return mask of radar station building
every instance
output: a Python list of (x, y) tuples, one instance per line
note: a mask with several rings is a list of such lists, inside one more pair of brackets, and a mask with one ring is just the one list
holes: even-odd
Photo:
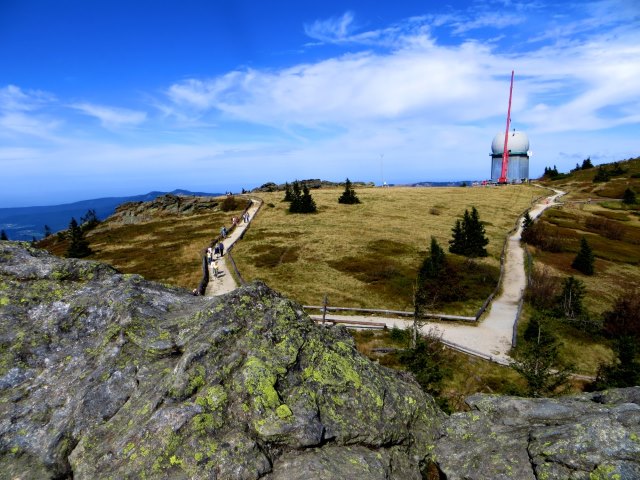
[[(528, 136), (523, 132), (514, 130), (508, 133), (508, 148), (509, 152), (506, 178), (508, 183), (529, 181), (529, 163), (530, 153)], [(502, 167), (502, 160), (504, 149), (505, 137), (505, 133), (499, 133), (493, 138), (492, 147), (491, 180), (496, 182), (500, 179)]]

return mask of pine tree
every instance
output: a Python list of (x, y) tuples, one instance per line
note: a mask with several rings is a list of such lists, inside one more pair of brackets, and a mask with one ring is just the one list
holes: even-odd
[(559, 360), (559, 343), (541, 318), (536, 318), (534, 325), (529, 328), (525, 335), (527, 339), (517, 352), (515, 362), (511, 364), (512, 368), (522, 375), (528, 385), (528, 395), (536, 397), (552, 394), (555, 390), (566, 383), (570, 372), (570, 368), (561, 364)]
[(572, 268), (576, 269), (586, 275), (594, 275), (594, 256), (592, 251), (585, 237), (583, 235), (581, 242), (580, 249), (574, 260), (572, 264)]
[(96, 213), (95, 209), (88, 209), (84, 216), (80, 220), (80, 224), (85, 231), (90, 229), (94, 227), (100, 223)]
[(347, 177), (345, 184), (345, 189), (341, 196), (339, 197), (338, 202), (342, 204), (357, 204), (361, 203), (354, 190), (351, 182)]
[(83, 230), (79, 227), (77, 221), (72, 216), (69, 226), (68, 232), (70, 243), (66, 253), (66, 257), (71, 258), (81, 258), (90, 255), (92, 252), (86, 239), (85, 239)]
[(455, 224), (452, 230), (452, 238), (449, 242), (449, 250), (451, 253), (463, 255), (464, 254), (465, 248), (465, 237), (463, 229), (461, 220), (457, 219)]
[(576, 319), (585, 313), (584, 308), (582, 303), (585, 292), (585, 287), (583, 282), (570, 275), (564, 282), (562, 292), (559, 298), (559, 315), (563, 316), (569, 319)]
[(435, 238), (432, 235), (429, 252), (420, 269), (418, 278), (420, 283), (423, 283), (427, 279), (436, 279), (443, 275), (446, 269), (446, 258), (444, 250), (440, 246)]
[(292, 186), (291, 201), (289, 208), (289, 213), (301, 213), (302, 205), (302, 195), (300, 187), (298, 180), (294, 181)]
[(0, 240), (9, 240), (7, 235), (5, 231), (6, 230), (1, 230), (0, 233)]
[(522, 228), (523, 232), (532, 226), (534, 222), (530, 215), (528, 211), (524, 215), (522, 223)]
[(293, 199), (293, 193), (290, 185), (287, 181), (287, 183), (285, 183), (285, 195), (283, 199), (284, 202), (291, 202)]
[(599, 166), (593, 179), (593, 183), (600, 182), (605, 182), (609, 180), (611, 175), (610, 174), (605, 167), (601, 165), (602, 166)]
[(608, 364), (604, 363), (600, 364), (596, 380), (592, 386), (595, 390), (604, 390), (608, 388), (617, 388), (632, 387), (640, 384), (640, 362), (636, 361), (636, 357), (638, 353), (638, 343), (631, 335), (624, 335), (616, 340), (613, 346), (616, 357), (612, 363)]
[(588, 168), (593, 168), (593, 165), (591, 160), (589, 156), (587, 159), (583, 160), (583, 162), (581, 168), (583, 170), (590, 169)]
[(45, 238), (50, 236), (52, 234), (51, 229), (48, 225), (44, 225), (44, 236)]
[(637, 201), (636, 194), (634, 190), (630, 188), (626, 188), (623, 195), (623, 203), (625, 204), (632, 205), (636, 203)]
[(313, 213), (317, 211), (317, 208), (315, 203), (306, 184), (303, 185), (301, 201), (301, 208), (300, 213)]
[(479, 214), (474, 205), (465, 230), (467, 248), (467, 252), (464, 256), (471, 257), (486, 257), (488, 254), (486, 248), (485, 248), (489, 241), (486, 237), (484, 225), (481, 222), (479, 218)]

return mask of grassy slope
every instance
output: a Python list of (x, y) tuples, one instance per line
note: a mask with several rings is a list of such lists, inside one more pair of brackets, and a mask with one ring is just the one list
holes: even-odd
[[(556, 235), (562, 240), (562, 251), (555, 253), (529, 247), (536, 265), (546, 265), (561, 280), (572, 275), (585, 283), (587, 293), (584, 304), (593, 318), (598, 319), (603, 312), (611, 308), (616, 298), (629, 289), (640, 286), (640, 205), (626, 206), (620, 202), (624, 191), (628, 186), (640, 193), (640, 179), (631, 177), (640, 173), (640, 158), (618, 163), (627, 173), (602, 183), (594, 183), (593, 178), (596, 172), (596, 168), (571, 173), (568, 177), (559, 180), (542, 182), (546, 185), (567, 191), (564, 206), (547, 210), (540, 219), (550, 227), (551, 234)], [(564, 358), (574, 364), (579, 373), (596, 375), (599, 363), (612, 361), (612, 353), (609, 342), (601, 336), (582, 332), (558, 321), (557, 335), (563, 343), (562, 352)], [(586, 276), (573, 269), (571, 265), (579, 249), (579, 243), (582, 236), (586, 237), (596, 257), (594, 276)], [(526, 309), (518, 331), (524, 332), (530, 312)], [(620, 233), (620, 238), (610, 238), (615, 231)], [(603, 218), (609, 223), (602, 223)]]
[[(487, 231), (489, 258), (481, 261), (497, 268), (505, 235), (513, 226), (516, 219), (535, 199), (547, 192), (539, 188), (528, 186), (507, 186), (499, 188), (380, 188), (358, 189), (357, 194), (362, 201), (361, 205), (343, 205), (336, 203), (342, 189), (311, 190), (318, 207), (318, 214), (302, 215), (289, 214), (281, 192), (260, 194), (266, 203), (243, 239), (234, 249), (234, 257), (245, 279), (261, 279), (274, 288), (304, 304), (320, 304), (326, 292), (332, 305), (406, 309), (411, 308), (413, 282), (433, 234), (446, 251), (455, 219), (475, 205)], [(457, 311), (474, 312), (483, 301), (479, 300), (472, 305), (456, 306)]]

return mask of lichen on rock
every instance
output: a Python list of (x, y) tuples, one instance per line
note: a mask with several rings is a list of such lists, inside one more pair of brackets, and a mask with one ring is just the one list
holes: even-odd
[(298, 305), (257, 282), (221, 298), (193, 297), (186, 291), (146, 281), (139, 276), (121, 275), (110, 267), (91, 261), (65, 260), (11, 241), (0, 243), (0, 461), (0, 478), (270, 478), (291, 478), (321, 462), (329, 478), (340, 478), (344, 472), (387, 472), (386, 478), (420, 478), (445, 417), (409, 377), (374, 364), (359, 354), (345, 330), (316, 327)]

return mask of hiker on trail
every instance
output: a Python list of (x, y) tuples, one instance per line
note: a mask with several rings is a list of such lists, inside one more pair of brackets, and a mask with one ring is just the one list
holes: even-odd
[(218, 277), (219, 270), (219, 266), (217, 260), (214, 260), (212, 265), (213, 273), (216, 278)]
[(224, 256), (224, 244), (221, 242), (219, 242), (218, 246), (218, 250), (221, 257)]
[(222, 226), (220, 230), (220, 235), (221, 233), (222, 238), (226, 238), (227, 232), (226, 227), (224, 226)]
[(208, 265), (211, 265), (212, 259), (212, 250), (210, 246), (209, 248), (208, 246), (206, 255), (207, 257), (207, 261)]
[(233, 216), (232, 219), (232, 226), (236, 226), (238, 220), (236, 216)]
[(244, 223), (248, 223), (249, 221), (249, 214), (247, 211), (243, 216)]

